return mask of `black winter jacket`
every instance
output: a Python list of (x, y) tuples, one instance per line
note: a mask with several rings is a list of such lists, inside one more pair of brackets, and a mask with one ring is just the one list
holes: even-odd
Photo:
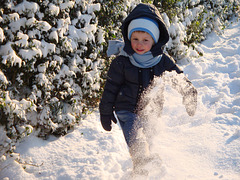
[(152, 47), (151, 51), (154, 57), (163, 54), (163, 55), (161, 60), (158, 64), (151, 68), (139, 68), (133, 65), (130, 61), (128, 57), (123, 56), (119, 56), (114, 59), (111, 64), (108, 72), (107, 79), (102, 97), (99, 108), (101, 115), (112, 115), (113, 110), (128, 110), (132, 112), (135, 112), (139, 98), (144, 89), (149, 85), (154, 76), (160, 76), (165, 71), (170, 71), (174, 70), (178, 73), (182, 73), (182, 70), (177, 66), (172, 58), (165, 54), (164, 55), (161, 47), (169, 41), (169, 35), (165, 25), (158, 11), (154, 6), (147, 4), (139, 4), (128, 16), (124, 21), (121, 28), (125, 44), (124, 51), (131, 55), (135, 52), (132, 49), (130, 40), (127, 37), (128, 26), (131, 20), (141, 17), (148, 17), (156, 20), (159, 24), (160, 36), (159, 41)]
[(183, 71), (176, 65), (173, 59), (168, 56), (164, 54), (161, 60), (158, 64), (151, 68), (139, 68), (131, 64), (129, 58), (123, 56), (119, 56), (115, 59), (112, 62), (109, 70), (107, 79), (101, 101), (100, 106), (100, 114), (105, 115), (111, 115), (114, 110), (118, 111), (119, 110), (128, 110), (132, 112), (135, 112), (138, 100), (140, 95), (143, 91), (150, 83), (154, 76), (152, 75), (159, 76), (165, 71), (169, 71), (176, 70), (179, 74)]

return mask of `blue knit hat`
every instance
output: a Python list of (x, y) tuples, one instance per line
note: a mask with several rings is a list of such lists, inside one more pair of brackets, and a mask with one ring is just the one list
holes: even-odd
[(157, 21), (154, 20), (146, 17), (140, 17), (142, 18), (138, 18), (131, 21), (128, 27), (128, 38), (130, 41), (132, 33), (135, 31), (142, 31), (146, 32), (151, 35), (154, 40), (155, 43), (157, 43), (159, 39), (160, 35), (159, 25), (158, 25)]

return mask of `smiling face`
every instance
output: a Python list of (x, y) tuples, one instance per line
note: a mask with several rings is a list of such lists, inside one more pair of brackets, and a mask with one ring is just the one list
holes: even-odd
[(131, 36), (131, 45), (133, 49), (136, 53), (141, 55), (151, 50), (152, 47), (154, 43), (154, 41), (151, 35), (146, 32), (140, 31), (134, 31)]

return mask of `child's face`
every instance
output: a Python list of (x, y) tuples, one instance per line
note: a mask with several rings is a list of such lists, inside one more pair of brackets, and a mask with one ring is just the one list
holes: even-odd
[(131, 45), (134, 51), (138, 54), (140, 54), (140, 55), (145, 53), (149, 51), (152, 47), (154, 43), (154, 41), (151, 35), (145, 32), (141, 31), (134, 31), (131, 36)]

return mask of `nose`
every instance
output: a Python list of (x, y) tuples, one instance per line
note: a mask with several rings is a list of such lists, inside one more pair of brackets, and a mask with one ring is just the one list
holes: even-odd
[(138, 41), (137, 44), (138, 48), (139, 47), (143, 46), (143, 42), (142, 41)]

